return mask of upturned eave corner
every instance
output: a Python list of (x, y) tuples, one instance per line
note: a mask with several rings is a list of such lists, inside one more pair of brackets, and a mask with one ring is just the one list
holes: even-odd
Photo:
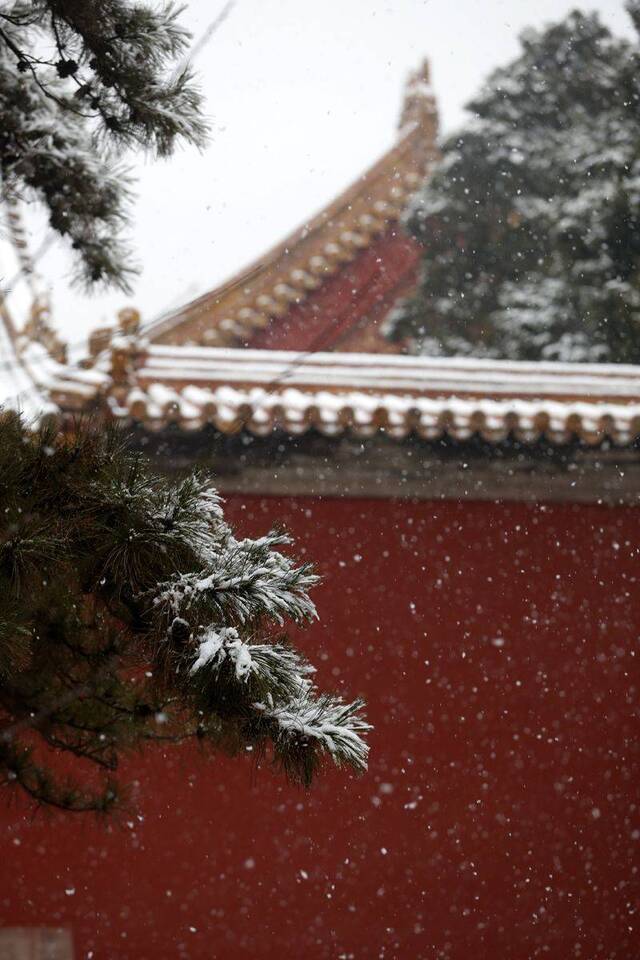
[(374, 243), (395, 230), (414, 192), (429, 175), (438, 157), (438, 117), (436, 103), (429, 83), (429, 66), (427, 61), (409, 78), (396, 143), (346, 190), (264, 255), (226, 282), (178, 309), (148, 324), (144, 330), (151, 342), (161, 344), (219, 346), (240, 346), (271, 324), (282, 323), (290, 312), (315, 294), (324, 283), (342, 271)]

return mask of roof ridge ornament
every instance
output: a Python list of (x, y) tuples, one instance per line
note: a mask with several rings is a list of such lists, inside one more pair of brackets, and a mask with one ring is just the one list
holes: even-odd
[(141, 315), (135, 307), (129, 306), (118, 311), (117, 317), (118, 323), (118, 331), (112, 331), (109, 339), (110, 355), (109, 373), (111, 378), (111, 392), (118, 402), (122, 402), (131, 389), (137, 385), (137, 371), (143, 360), (146, 341), (140, 337)]
[(51, 306), (49, 296), (43, 293), (36, 293), (33, 298), (30, 309), (28, 318), (22, 330), (22, 338), (28, 342), (37, 343), (44, 347), (50, 356), (60, 364), (65, 364), (67, 360), (67, 345), (58, 335), (51, 323)]
[(409, 128), (419, 127), (424, 128), (425, 138), (431, 145), (435, 145), (438, 131), (438, 113), (436, 101), (431, 83), (431, 72), (429, 59), (425, 58), (417, 69), (409, 75), (405, 88), (405, 94), (399, 124), (399, 130), (406, 133)]

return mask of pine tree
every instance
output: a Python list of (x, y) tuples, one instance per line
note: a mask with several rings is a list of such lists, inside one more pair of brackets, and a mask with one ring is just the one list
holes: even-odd
[(366, 768), (367, 750), (361, 701), (345, 704), (339, 697), (318, 693), (312, 679), (313, 669), (281, 632), (286, 618), (300, 625), (317, 615), (307, 592), (317, 581), (308, 565), (299, 566), (277, 548), (289, 542), (281, 532), (255, 539), (237, 539), (224, 519), (220, 502), (207, 477), (193, 473), (176, 482), (153, 475), (139, 456), (128, 451), (118, 433), (101, 434), (85, 425), (64, 436), (51, 424), (29, 431), (15, 414), (0, 413), (0, 776), (7, 787), (19, 788), (40, 803), (70, 811), (109, 810), (127, 797), (116, 773), (121, 756), (150, 741), (182, 741), (188, 738), (232, 754), (248, 750), (257, 758), (269, 749), (275, 764), (294, 780), (308, 785), (324, 759), (361, 771)]
[[(520, 57), (492, 75), (483, 91), (468, 105), (473, 117), (463, 130), (444, 143), (442, 160), (435, 175), (418, 196), (408, 215), (409, 228), (425, 247), (417, 294), (398, 307), (390, 323), (391, 337), (408, 338), (412, 349), (434, 355), (468, 355), (528, 360), (640, 362), (640, 49), (612, 35), (595, 14), (571, 13), (562, 23), (522, 35)], [(637, 28), (640, 24), (640, 6), (637, 1), (627, 6)]]
[(132, 271), (131, 253), (121, 235), (128, 221), (131, 180), (120, 159), (126, 148), (139, 148), (162, 157), (169, 155), (178, 142), (202, 146), (206, 137), (201, 98), (188, 68), (181, 65), (191, 35), (177, 22), (181, 10), (169, 2), (156, 9), (141, 0), (31, 0), (0, 5), (0, 172), (5, 193), (41, 201), (48, 210), (51, 226), (68, 241), (75, 252), (76, 278), (89, 286), (112, 284), (128, 290)]

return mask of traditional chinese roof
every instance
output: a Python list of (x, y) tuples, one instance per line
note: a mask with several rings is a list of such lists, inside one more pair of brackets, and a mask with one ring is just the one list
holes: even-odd
[(328, 436), (346, 433), (365, 438), (381, 431), (400, 440), (412, 434), (429, 439), (448, 436), (462, 441), (476, 434), (493, 443), (512, 436), (529, 443), (544, 438), (559, 445), (576, 438), (587, 444), (596, 444), (607, 438), (617, 444), (629, 444), (640, 436), (640, 368), (631, 366), (539, 363), (327, 353), (304, 355), (291, 352), (188, 347), (151, 344), (134, 355), (133, 365), (109, 399), (112, 416), (157, 430), (173, 423), (190, 432), (210, 423), (226, 435), (245, 430), (260, 436), (278, 430), (295, 436), (313, 428)]
[[(556, 446), (574, 442), (593, 447), (604, 441), (628, 447), (640, 438), (640, 367), (413, 357), (380, 353), (380, 345), (362, 336), (361, 324), (380, 317), (410, 278), (418, 255), (397, 222), (406, 199), (435, 157), (435, 110), (424, 71), (410, 83), (399, 142), (351, 188), (302, 229), (232, 281), (178, 311), (143, 326), (135, 309), (120, 311), (120, 330), (94, 338), (94, 360), (86, 367), (69, 365), (39, 304), (19, 335), (4, 306), (0, 303), (0, 403), (20, 408), (32, 419), (44, 413), (67, 417), (84, 411), (156, 432), (171, 426), (192, 433), (210, 424), (223, 434), (286, 435), (293, 437), (314, 431), (327, 437), (345, 436), (468, 440), (479, 436), (492, 445), (514, 438), (528, 445), (543, 439)], [(257, 348), (235, 349), (242, 338)], [(272, 349), (280, 341), (296, 349)]]
[[(362, 350), (361, 328), (379, 319), (413, 280), (419, 255), (418, 245), (397, 225), (408, 199), (428, 173), (437, 157), (437, 114), (426, 61), (408, 83), (398, 139), (393, 148), (317, 215), (228, 282), (146, 326), (144, 333), (152, 343), (189, 344), (311, 349), (317, 336), (323, 349), (348, 349), (354, 334)], [(395, 351), (381, 336), (364, 338), (369, 349)]]
[(120, 334), (97, 368), (87, 369), (56, 361), (44, 347), (18, 335), (5, 309), (0, 310), (0, 349), (3, 371), (0, 404), (22, 410), (28, 418), (59, 414), (62, 418), (85, 412), (156, 431), (171, 425), (193, 432), (209, 424), (225, 435), (246, 431), (259, 437), (276, 432), (296, 436), (315, 430), (327, 436), (349, 435), (365, 439), (381, 433), (399, 440), (413, 436), (429, 439), (448, 437), (462, 441), (476, 435), (497, 444), (509, 437), (530, 444), (542, 439), (559, 446), (575, 440), (591, 446), (606, 440), (625, 447), (640, 439), (640, 367), (625, 365), (535, 363), (453, 358), (434, 358), (355, 353), (274, 351), (153, 344), (144, 340), (131, 327), (135, 319), (126, 312), (122, 319), (129, 332)]

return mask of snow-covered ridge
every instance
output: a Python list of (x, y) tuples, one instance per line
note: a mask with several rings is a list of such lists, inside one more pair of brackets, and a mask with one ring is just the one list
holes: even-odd
[(640, 397), (640, 367), (631, 365), (538, 363), (462, 358), (435, 358), (408, 356), (328, 352), (324, 353), (302, 354), (297, 352), (151, 345), (145, 352), (138, 370), (138, 378), (143, 384), (188, 382), (200, 385), (205, 381), (215, 385), (234, 384), (269, 385), (335, 389), (417, 393), (423, 395), (443, 392), (455, 395), (533, 397), (578, 397), (590, 401), (597, 398), (614, 397), (621, 402), (632, 402)]
[(527, 443), (542, 437), (561, 444), (576, 436), (592, 445), (606, 437), (619, 444), (628, 444), (640, 437), (640, 365), (533, 363), (464, 358), (440, 358), (336, 352), (303, 354), (297, 352), (155, 345), (139, 339), (124, 350), (130, 357), (123, 379), (112, 376), (108, 356), (102, 366), (87, 370), (56, 362), (41, 346), (31, 343), (21, 347), (5, 324), (0, 324), (0, 347), (6, 368), (0, 382), (0, 404), (21, 408), (29, 418), (52, 412), (74, 413), (90, 409), (124, 422), (138, 422), (155, 431), (173, 422), (189, 432), (210, 423), (227, 435), (242, 430), (264, 436), (277, 429), (295, 436), (313, 428), (330, 437), (347, 432), (365, 438), (381, 431), (399, 440), (413, 434), (430, 440), (445, 435), (461, 440), (477, 434), (494, 443), (512, 434)]
[(399, 439), (415, 434), (430, 440), (446, 435), (462, 440), (477, 434), (494, 443), (512, 435), (527, 443), (542, 437), (561, 444), (576, 436), (592, 445), (607, 437), (619, 444), (628, 444), (640, 436), (640, 367), (621, 365), (534, 363), (342, 353), (317, 353), (309, 355), (285, 352), (195, 347), (149, 346), (138, 356), (134, 383), (111, 404), (116, 418), (141, 422), (154, 431), (174, 422), (186, 430), (196, 430), (208, 422), (227, 435), (243, 429), (260, 436), (277, 430), (296, 435), (313, 428), (330, 437), (347, 432), (364, 438), (380, 431)]

